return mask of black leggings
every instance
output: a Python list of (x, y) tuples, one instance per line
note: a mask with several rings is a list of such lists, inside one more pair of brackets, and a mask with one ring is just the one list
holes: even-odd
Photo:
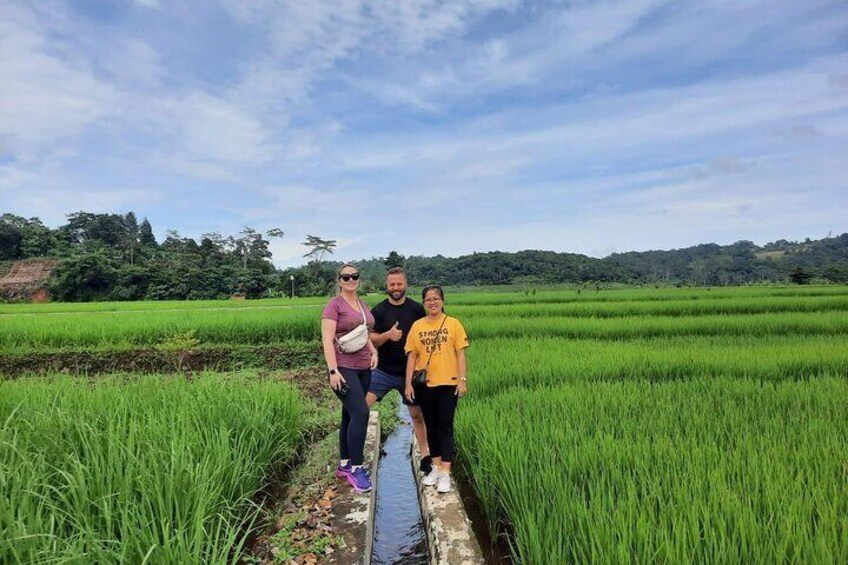
[(339, 367), (339, 371), (346, 382), (348, 389), (346, 395), (334, 390), (335, 395), (342, 401), (342, 413), (339, 437), (340, 459), (350, 459), (351, 465), (362, 465), (364, 461), (364, 447), (369, 416), (369, 410), (364, 396), (370, 387), (371, 369), (354, 369)]
[(445, 462), (453, 462), (455, 455), (453, 423), (458, 400), (456, 393), (456, 386), (448, 385), (433, 387), (423, 387), (419, 388), (421, 398), (420, 403), (425, 423), (430, 454), (433, 457), (440, 457)]

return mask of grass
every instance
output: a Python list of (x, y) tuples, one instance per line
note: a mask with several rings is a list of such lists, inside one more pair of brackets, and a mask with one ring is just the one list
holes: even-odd
[(848, 310), (828, 312), (786, 312), (755, 314), (732, 314), (688, 316), (671, 316), (649, 315), (618, 318), (607, 317), (595, 318), (515, 317), (493, 314), (487, 317), (475, 315), (465, 317), (459, 316), (467, 330), (476, 338), (533, 338), (556, 337), (560, 338), (621, 340), (660, 337), (713, 336), (744, 337), (848, 335)]
[[(764, 286), (703, 289), (566, 289), (518, 292), (447, 293), (447, 310), (466, 326), (472, 343), (468, 353), (470, 393), (458, 409), (456, 429), (459, 454), (491, 522), (507, 530), (514, 555), (520, 563), (618, 562), (848, 562), (848, 380), (848, 286), (796, 287)], [(324, 399), (321, 409), (309, 415), (285, 386), (211, 375), (194, 382), (157, 377), (126, 381), (110, 378), (91, 384), (63, 379), (0, 382), (0, 562), (232, 562), (257, 511), (247, 502), (270, 462), (288, 458), (299, 430), (334, 425), (338, 406)], [(147, 350), (175, 353), (225, 347), (234, 349), (288, 344), (286, 350), (311, 351), (317, 343), (323, 298), (263, 301), (0, 305), (0, 354), (9, 359), (51, 352), (127, 352)], [(365, 298), (373, 305), (384, 297), (376, 295)], [(285, 532), (274, 540), (285, 546)]]
[(848, 563), (848, 391), (848, 349), (845, 345), (848, 314), (843, 287), (807, 289), (765, 287), (715, 290), (625, 290), (567, 296), (564, 292), (502, 297), (465, 296), (447, 306), (465, 324), (473, 343), (468, 353), (470, 393), (458, 411), (456, 429), (460, 458), (493, 528), (506, 532), (517, 563), (649, 562), (674, 563)]
[(556, 338), (495, 338), (475, 341), (468, 353), (470, 373), (476, 376), (474, 382), (475, 392), (484, 395), (496, 394), (510, 388), (546, 387), (575, 382), (646, 380), (651, 381), (683, 380), (704, 376), (728, 376), (760, 379), (765, 381), (798, 380), (827, 375), (836, 376), (848, 374), (848, 347), (843, 336), (814, 336), (807, 338), (795, 335), (778, 337), (676, 337), (619, 341), (595, 340), (575, 340)]
[[(781, 288), (776, 286), (709, 291), (688, 289), (649, 289), (609, 291), (599, 296), (561, 291), (529, 296), (521, 294), (465, 294), (448, 303), (448, 312), (461, 318), (478, 337), (495, 337), (501, 335), (553, 335), (571, 337), (626, 338), (689, 332), (697, 335), (756, 332), (762, 327), (770, 334), (805, 333), (845, 333), (844, 313), (848, 311), (848, 287)], [(315, 341), (320, 340), (320, 312), (324, 299), (297, 299), (294, 305), (282, 299), (263, 301), (200, 302), (15, 305), (0, 306), (0, 352), (89, 348), (122, 348), (164, 346), (189, 334), (199, 344), (267, 344), (294, 340)], [(373, 304), (383, 297), (373, 296), (367, 299)]]
[(10, 347), (28, 347), (51, 348), (110, 345), (121, 346), (151, 346), (164, 344), (189, 334), (200, 343), (256, 344), (292, 340), (320, 340), (320, 306), (297, 309), (211, 310), (199, 310), (144, 312), (82, 313), (64, 315), (33, 315), (4, 317), (0, 326), (0, 350)]
[(519, 563), (787, 563), (848, 563), (848, 459), (844, 448), (848, 439), (848, 385), (844, 378), (820, 378), (813, 381), (767, 383), (748, 379), (705, 377), (673, 382), (575, 382), (541, 390), (518, 389), (466, 403), (458, 413), (457, 432), (462, 457), (491, 522), (508, 522), (515, 557)]
[(0, 563), (60, 562), (65, 563), (121, 562), (148, 563), (230, 563), (244, 541), (257, 510), (249, 503), (271, 465), (292, 456), (303, 429), (300, 398), (291, 386), (230, 375), (204, 375), (191, 382), (178, 377), (106, 378), (91, 383), (67, 378), (27, 379), (0, 383)]

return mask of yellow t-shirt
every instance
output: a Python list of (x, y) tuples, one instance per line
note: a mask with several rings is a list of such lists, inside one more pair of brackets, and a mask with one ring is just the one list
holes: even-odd
[(426, 366), (431, 350), (433, 354), (427, 372), (427, 386), (431, 387), (443, 385), (457, 385), (459, 374), (456, 351), (469, 347), (468, 337), (462, 325), (456, 318), (447, 317), (441, 330), (439, 329), (444, 318), (440, 317), (434, 322), (429, 321), (426, 317), (415, 321), (409, 331), (405, 347), (406, 353), (417, 352), (416, 370), (422, 369)]

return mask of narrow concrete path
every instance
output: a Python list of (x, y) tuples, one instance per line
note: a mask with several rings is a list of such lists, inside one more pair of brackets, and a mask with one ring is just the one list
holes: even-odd
[(416, 479), (419, 495), (419, 500), (427, 539), (431, 565), (484, 565), (485, 561), (458, 491), (456, 483), (452, 479), (452, 488), (450, 492), (441, 494), (433, 487), (424, 486), (421, 482), (423, 475), (418, 471), (416, 462), (420, 459), (417, 442), (413, 436), (411, 451), (412, 471)]
[[(485, 561), (455, 483), (449, 493), (439, 494), (434, 487), (427, 487), (421, 484), (422, 476), (416, 466), (420, 458), (417, 443), (413, 435), (411, 445), (411, 471), (415, 480), (431, 565), (484, 565)], [(348, 486), (342, 486), (340, 495), (333, 501), (331, 523), (334, 532), (338, 532), (344, 539), (344, 546), (331, 553), (326, 562), (333, 565), (371, 565), (374, 536), (374, 521), (380, 451), (380, 425), (378, 413), (373, 410), (370, 414), (365, 449), (366, 463), (371, 471), (373, 488), (369, 493), (356, 493)]]
[(338, 532), (344, 539), (344, 546), (336, 550), (329, 556), (327, 563), (334, 565), (370, 565), (372, 552), (375, 502), (378, 477), (377, 473), (380, 453), (380, 427), (379, 416), (376, 411), (371, 411), (369, 419), (365, 448), (365, 462), (371, 473), (373, 489), (367, 493), (357, 493), (346, 484), (340, 488), (340, 494), (333, 502), (331, 523), (334, 532)]

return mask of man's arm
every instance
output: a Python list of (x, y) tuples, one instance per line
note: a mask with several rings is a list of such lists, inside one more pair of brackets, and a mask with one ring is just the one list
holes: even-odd
[(388, 341), (387, 332), (381, 333), (376, 332), (372, 331), (369, 335), (371, 343), (378, 348)]
[(398, 322), (397, 322), (387, 331), (382, 333), (370, 332), (370, 338), (371, 342), (375, 347), (379, 347), (388, 341), (399, 341), (404, 333), (398, 328)]

